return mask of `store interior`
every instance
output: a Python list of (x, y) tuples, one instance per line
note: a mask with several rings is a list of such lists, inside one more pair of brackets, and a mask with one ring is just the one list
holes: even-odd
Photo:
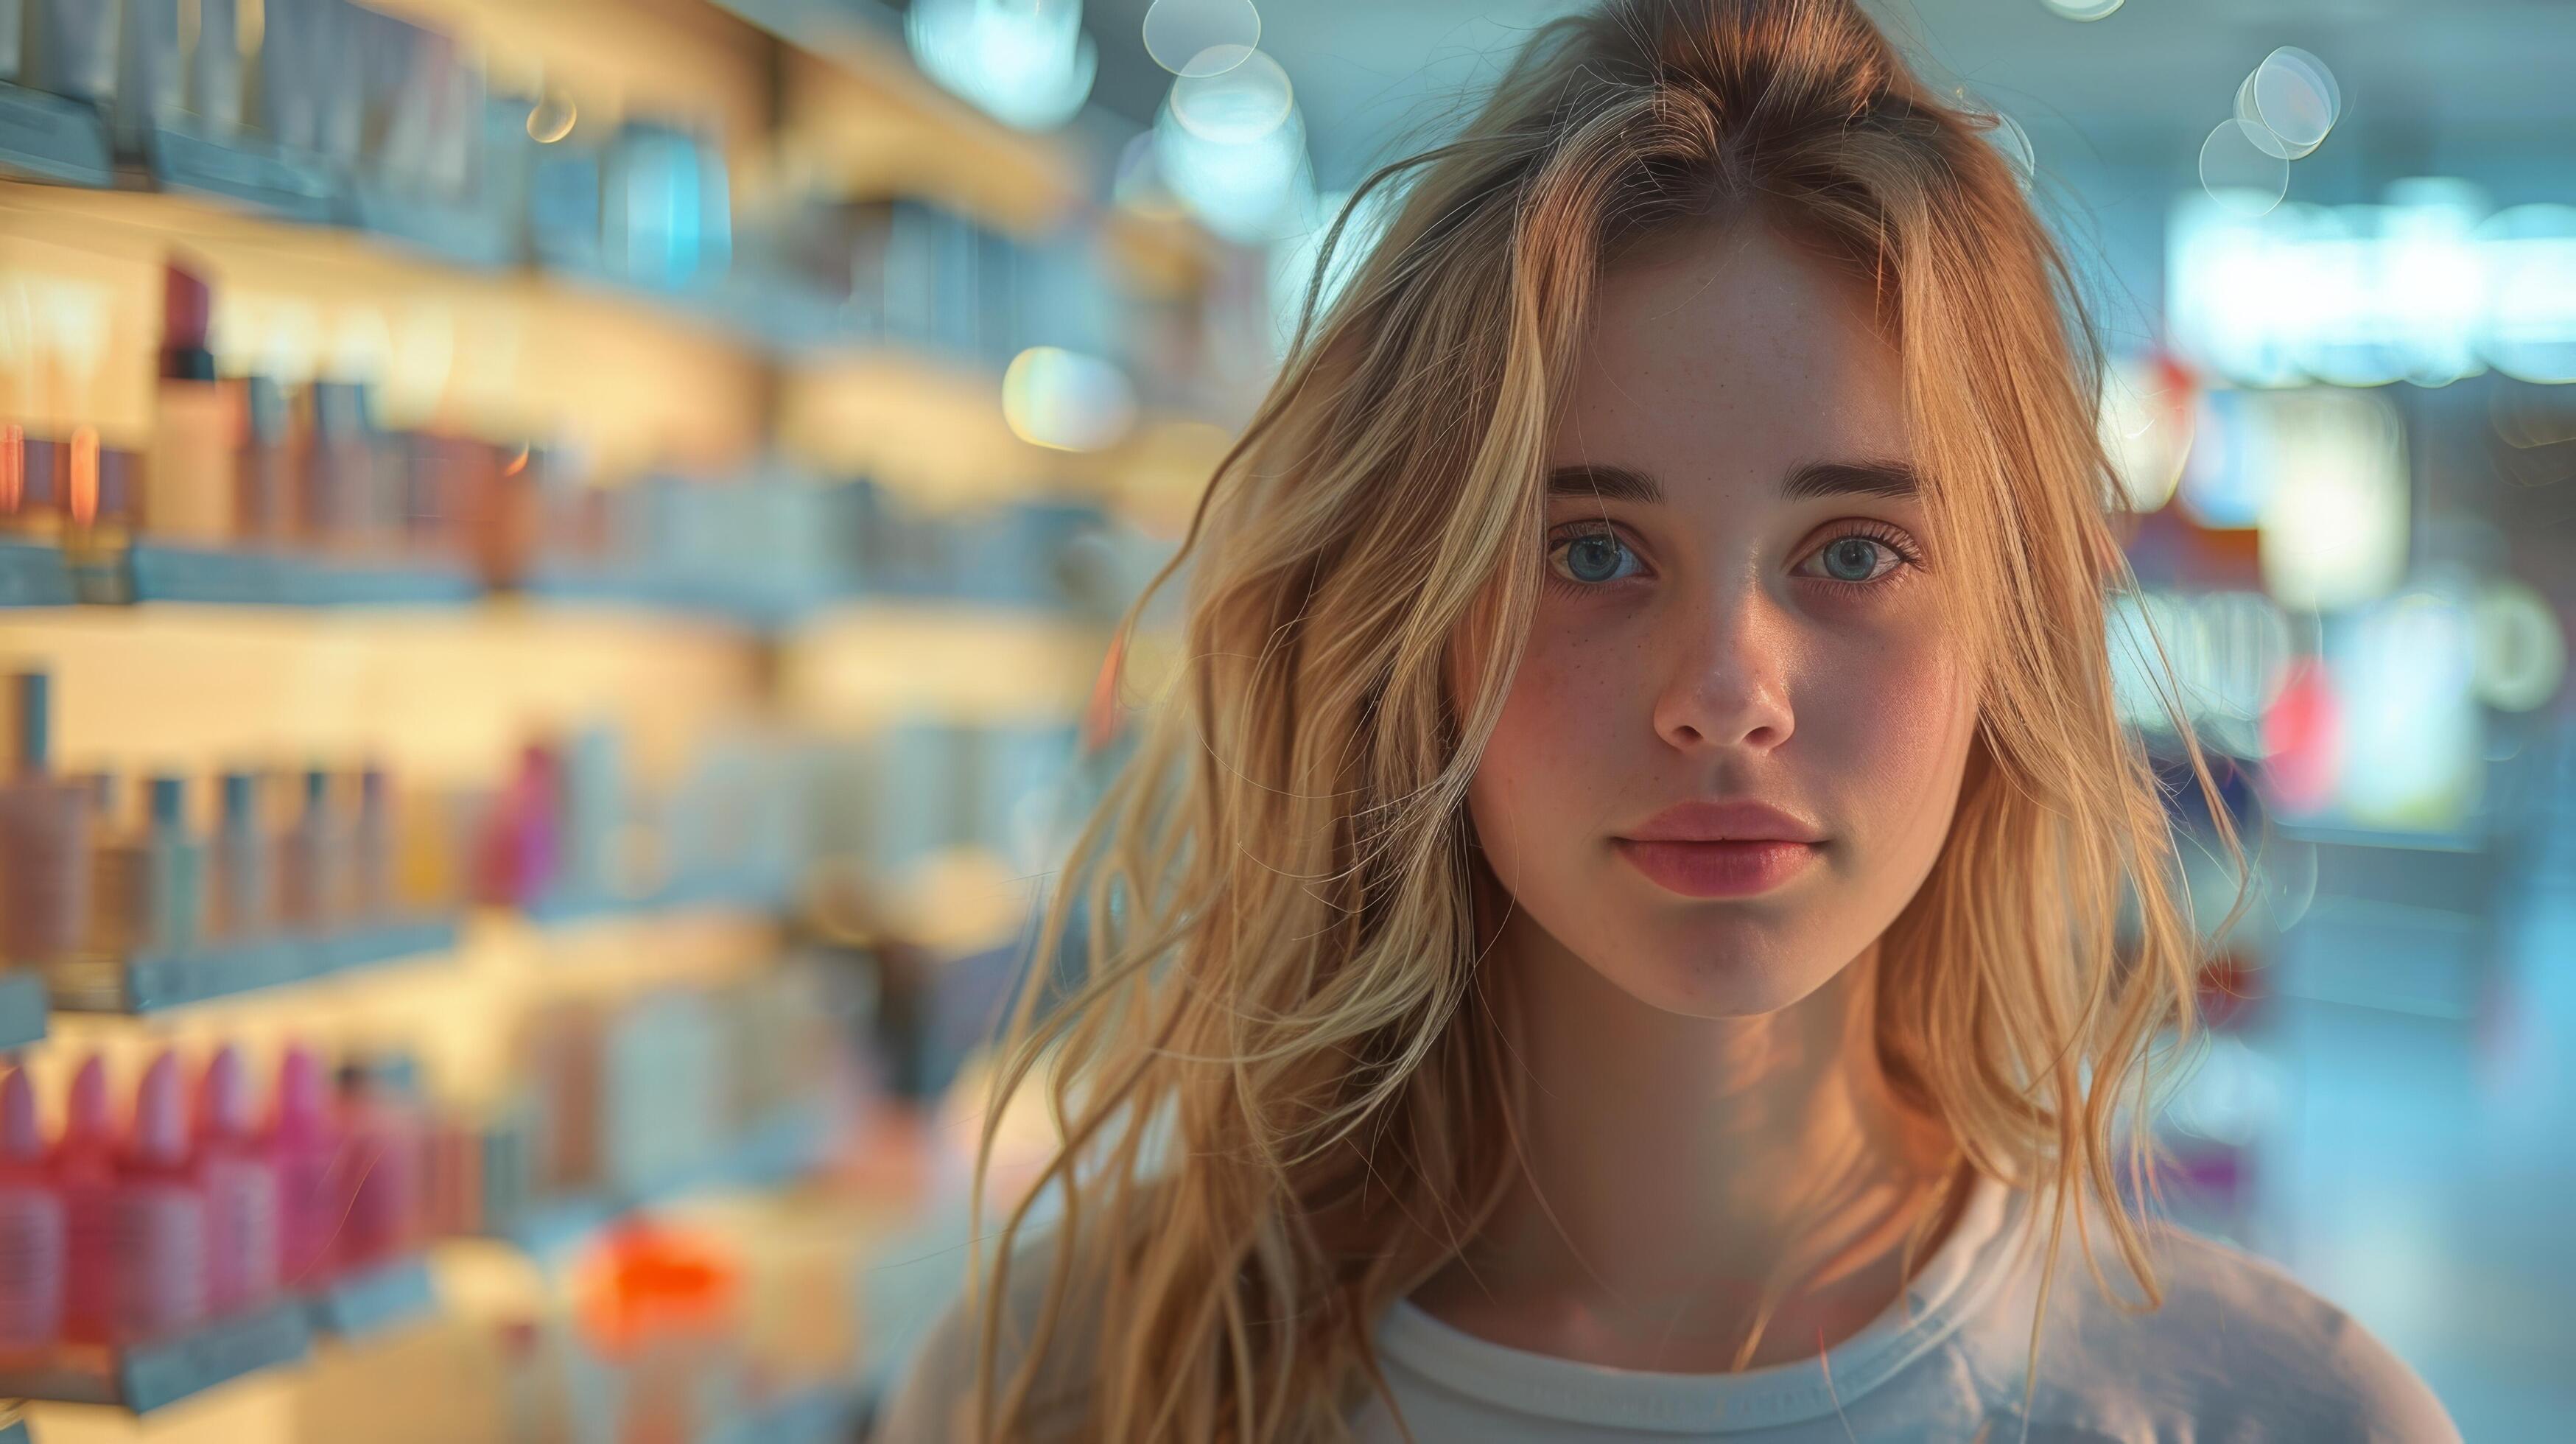
[[(1441, 136), (1553, 0), (0, 0), (0, 1123), (0, 1441), (849, 1441), (863, 1438), (888, 1381), (963, 1279), (996, 1012), (1033, 967), (1052, 871), (1173, 667), (1182, 574), (1139, 608), (1290, 342), (1331, 223), (1364, 244), (1382, 208), (1349, 199), (1375, 166)], [(1931, 82), (1982, 112), (2071, 258), (2104, 342), (2103, 418), (2137, 590), (2111, 611), (2126, 703), (2160, 766), (2186, 765), (2156, 697), (2159, 649), (2255, 857), (2249, 907), (2210, 947), (2200, 1034), (2156, 1121), (2175, 1215), (2288, 1267), (2418, 1369), (2472, 1439), (2542, 1439), (2576, 1413), (2576, 1250), (2554, 1208), (2576, 1173), (2576, 411), (2576, 9), (2382, 0), (1872, 0)], [(2214, 819), (2175, 795), (2195, 911), (2214, 921), (2234, 899)], [(1000, 1118), (986, 1200), (1007, 1202), (1051, 1141), (1042, 1112)]]

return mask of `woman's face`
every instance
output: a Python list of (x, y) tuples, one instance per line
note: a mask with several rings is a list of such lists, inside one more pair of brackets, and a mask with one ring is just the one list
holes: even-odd
[(1758, 225), (1694, 234), (1606, 277), (1568, 405), (1552, 439), (1543, 593), (1525, 655), (1470, 790), (1470, 813), (1489, 864), (1514, 901), (1509, 929), (1536, 931), (1640, 1001), (1705, 1018), (1759, 1015), (1796, 1003), (1866, 951), (1918, 890), (1946, 837), (1974, 731), (1974, 688), (1966, 659), (1935, 606), (1940, 570), (1913, 487), (1898, 356), (1871, 324), (1864, 291)]

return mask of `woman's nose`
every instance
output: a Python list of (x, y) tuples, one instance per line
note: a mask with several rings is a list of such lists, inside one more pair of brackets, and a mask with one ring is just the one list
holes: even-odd
[(1791, 623), (1756, 585), (1745, 584), (1699, 599), (1668, 631), (1671, 658), (1655, 711), (1655, 730), (1670, 744), (1680, 748), (1743, 747), (1765, 752), (1786, 742), (1795, 727), (1788, 686)]

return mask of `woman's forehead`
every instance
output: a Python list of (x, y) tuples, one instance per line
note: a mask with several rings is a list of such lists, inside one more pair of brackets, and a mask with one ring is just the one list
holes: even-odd
[(1769, 483), (1797, 465), (1824, 459), (1903, 460), (1908, 455), (1901, 359), (1873, 324), (1868, 296), (1845, 273), (1758, 225), (1695, 231), (1692, 244), (1666, 244), (1636, 255), (1604, 276), (1552, 436), (1550, 465), (1616, 465), (1647, 472), (1676, 485), (1714, 473)]

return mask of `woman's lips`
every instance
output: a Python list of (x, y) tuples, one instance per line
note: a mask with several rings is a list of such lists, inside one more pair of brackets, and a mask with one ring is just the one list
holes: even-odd
[(1615, 841), (1620, 854), (1651, 880), (1674, 893), (1696, 898), (1734, 898), (1755, 896), (1782, 885), (1813, 864), (1821, 852), (1820, 844), (1776, 839), (1709, 841), (1643, 841), (1623, 837)]

